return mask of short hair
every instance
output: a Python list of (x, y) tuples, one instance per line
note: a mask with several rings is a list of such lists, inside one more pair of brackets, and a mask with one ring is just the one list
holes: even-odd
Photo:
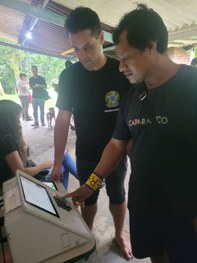
[(96, 12), (91, 9), (87, 7), (84, 7), (80, 6), (82, 7), (77, 7), (77, 8), (71, 11), (65, 22), (65, 27), (68, 31), (70, 33), (77, 33), (88, 29), (91, 30), (93, 36), (98, 37), (101, 31), (101, 26), (99, 17)]
[(152, 41), (157, 41), (157, 50), (159, 53), (163, 53), (167, 50), (168, 42), (168, 34), (167, 29), (161, 17), (152, 9), (147, 8), (147, 6), (143, 4), (139, 4), (136, 9), (124, 15), (124, 16), (121, 20), (118, 25), (115, 29), (113, 33), (113, 40), (115, 44), (118, 44), (120, 35), (123, 31), (127, 31), (127, 40), (129, 45), (140, 50), (143, 50), (149, 46)]
[(191, 62), (191, 66), (197, 66), (197, 58), (193, 58)]
[(26, 74), (24, 73), (20, 73), (19, 75), (20, 79), (22, 77), (26, 77)]

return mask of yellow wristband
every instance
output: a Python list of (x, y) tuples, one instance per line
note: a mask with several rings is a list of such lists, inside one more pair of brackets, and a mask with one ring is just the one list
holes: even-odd
[(94, 173), (92, 173), (88, 179), (85, 184), (89, 187), (94, 191), (98, 189), (101, 185), (103, 181), (99, 176)]

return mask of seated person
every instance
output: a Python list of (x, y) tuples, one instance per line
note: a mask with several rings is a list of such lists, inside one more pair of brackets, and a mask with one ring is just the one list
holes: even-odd
[[(1, 100), (0, 103), (0, 193), (2, 190), (2, 186), (3, 182), (15, 176), (16, 169), (19, 169), (28, 174), (32, 176), (38, 176), (44, 170), (52, 168), (53, 164), (53, 160), (48, 160), (44, 162), (39, 165), (33, 166), (28, 166), (26, 148), (22, 133), (22, 129), (20, 121), (21, 113), (22, 109), (20, 105), (12, 101), (8, 100)], [(67, 189), (68, 183), (68, 176), (70, 171), (78, 180), (75, 164), (72, 159), (66, 151), (63, 160), (63, 170), (65, 178), (63, 180), (64, 185)]]
[[(78, 180), (77, 170), (76, 165), (69, 153), (67, 150), (64, 154), (62, 162), (62, 171), (63, 177), (62, 182), (66, 190), (68, 188), (69, 174), (71, 174)], [(43, 179), (41, 174), (41, 176), (40, 180), (45, 181), (51, 181), (50, 175), (51, 175), (52, 168), (51, 167), (48, 171), (48, 173)], [(44, 172), (46, 172), (45, 170)], [(42, 174), (42, 172), (40, 173)], [(39, 178), (39, 175), (38, 176)]]

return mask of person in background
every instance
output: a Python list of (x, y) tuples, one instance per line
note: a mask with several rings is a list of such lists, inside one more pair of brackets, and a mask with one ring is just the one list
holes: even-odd
[[(76, 134), (77, 138), (76, 143), (77, 168), (80, 184), (84, 184), (88, 177), (91, 171), (95, 169), (100, 159), (102, 152), (112, 135), (113, 130), (115, 126), (117, 115), (122, 98), (129, 88), (130, 84), (118, 69), (118, 61), (104, 55), (103, 50), (104, 36), (101, 27), (98, 15), (92, 10), (86, 7), (79, 7), (72, 11), (67, 18), (65, 26), (69, 33), (71, 44), (75, 50), (76, 55), (80, 61), (63, 70), (60, 76), (58, 91), (58, 97), (56, 105), (59, 109), (54, 132), (55, 157), (54, 168), (51, 176), (52, 180), (60, 180), (62, 176), (61, 169), (61, 161), (65, 149), (70, 121), (72, 112), (74, 116)], [(105, 183), (109, 200), (109, 208), (113, 218), (115, 230), (115, 238), (127, 259), (132, 258), (130, 242), (126, 239), (123, 230), (126, 212), (126, 204), (124, 182), (127, 169), (127, 158), (125, 153), (122, 158), (115, 171), (107, 178)], [(97, 210), (97, 201), (99, 193), (99, 188), (90, 198), (86, 200), (84, 207), (81, 208), (83, 218), (92, 231), (94, 220)]]
[(18, 95), (19, 98), (21, 103), (22, 109), (22, 116), (23, 120), (30, 121), (33, 119), (29, 116), (29, 87), (28, 82), (26, 78), (26, 74), (24, 73), (20, 73), (19, 76), (19, 78), (16, 83), (16, 88)]
[[(69, 176), (70, 174), (74, 176), (75, 178), (75, 179), (79, 180), (78, 176), (77, 171), (76, 165), (74, 161), (69, 153), (70, 152), (66, 150), (63, 156), (62, 163), (62, 172), (63, 176), (62, 179), (62, 183), (67, 191), (69, 183)], [(48, 170), (48, 174), (45, 175), (47, 176), (43, 176), (43, 174), (37, 176), (39, 180), (46, 181), (52, 181), (51, 178), (51, 173), (53, 169), (53, 167), (49, 169)], [(44, 175), (46, 173), (45, 171)]]
[[(67, 189), (68, 189), (69, 178), (69, 174), (73, 175), (77, 180), (79, 180), (77, 170), (76, 165), (74, 161), (68, 151), (67, 150), (64, 154), (62, 162), (62, 171), (63, 177), (62, 182), (66, 190)], [(51, 178), (50, 179), (51, 181)]]
[[(2, 192), (2, 186), (3, 182), (10, 179), (14, 177), (17, 169), (19, 169), (28, 174), (40, 180), (45, 181), (50, 181), (50, 172), (52, 168), (53, 164), (53, 160), (47, 160), (39, 165), (30, 165), (28, 164), (33, 163), (28, 160), (27, 148), (23, 138), (21, 125), (20, 120), (22, 109), (20, 105), (10, 100), (0, 100), (0, 169), (1, 173), (0, 178), (0, 192)], [(75, 163), (71, 157), (68, 152), (65, 152), (62, 159), (62, 172), (64, 176), (62, 182), (66, 190), (68, 186), (69, 176), (69, 172), (78, 180), (77, 172)]]
[(106, 147), (99, 163), (93, 173), (81, 187), (66, 197), (71, 197), (76, 206), (92, 195), (102, 182), (103, 178), (110, 174), (117, 165), (127, 145), (128, 141), (132, 139), (132, 146), (131, 161), (132, 173), (130, 178), (128, 198), (128, 206), (130, 214), (130, 232), (133, 255), (139, 259), (149, 257), (153, 263), (197, 263), (197, 193), (196, 189), (197, 183), (196, 167), (197, 147), (197, 76), (195, 68), (187, 65), (177, 64), (170, 60), (167, 53), (168, 39), (167, 28), (157, 12), (140, 3), (137, 8), (124, 16), (113, 33), (113, 38), (116, 48), (116, 53), (120, 62), (119, 69), (132, 84), (136, 84), (127, 94), (121, 104), (116, 127), (111, 140)]
[(191, 66), (196, 67), (197, 67), (197, 58), (193, 58), (191, 62)]
[(32, 104), (33, 108), (34, 124), (31, 125), (35, 128), (37, 128), (39, 127), (38, 114), (38, 107), (40, 111), (40, 117), (41, 125), (44, 126), (45, 126), (44, 118), (45, 118), (44, 108), (45, 104), (45, 98), (47, 86), (45, 79), (42, 76), (38, 75), (38, 70), (37, 66), (33, 65), (32, 66), (31, 68), (33, 75), (29, 80), (29, 85), (32, 89)]

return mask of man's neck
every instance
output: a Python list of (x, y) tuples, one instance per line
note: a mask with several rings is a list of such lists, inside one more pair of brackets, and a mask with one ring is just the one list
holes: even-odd
[(148, 89), (152, 89), (156, 88), (160, 86), (166, 82), (174, 76), (179, 70), (181, 66), (180, 64), (177, 64), (172, 61), (167, 55), (161, 55), (157, 60), (155, 64), (149, 73), (149, 75), (145, 81), (146, 85)]
[(98, 71), (99, 70), (106, 64), (107, 58), (103, 53), (101, 57), (100, 58), (100, 59), (97, 64), (94, 68), (93, 71)]

